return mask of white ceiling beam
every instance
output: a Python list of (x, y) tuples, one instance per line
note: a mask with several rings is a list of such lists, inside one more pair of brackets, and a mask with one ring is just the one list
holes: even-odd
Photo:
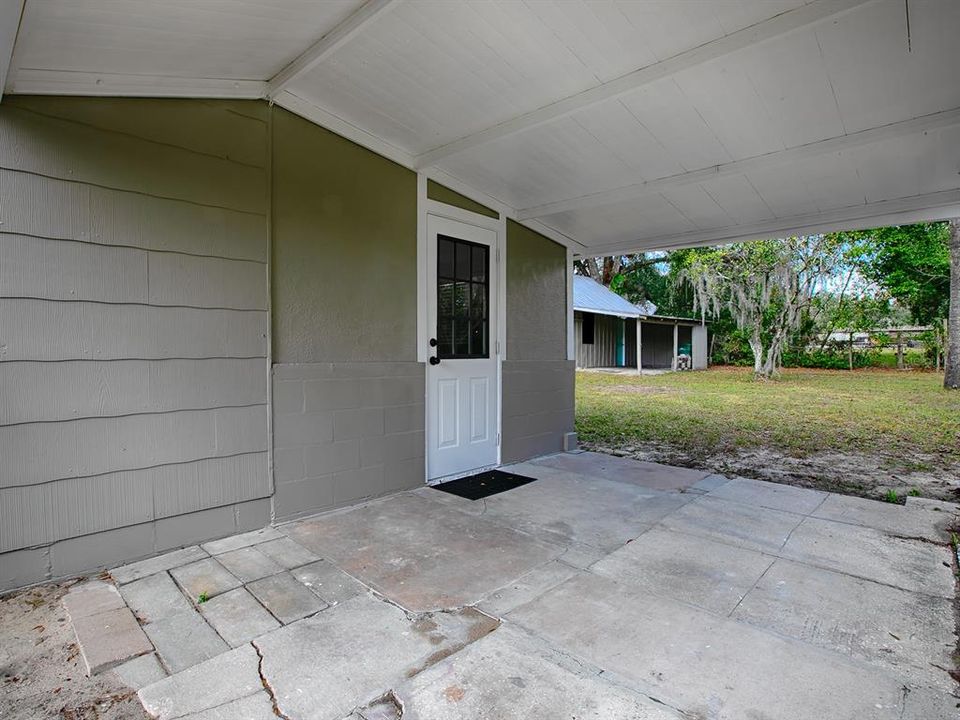
[(7, 90), (20, 94), (94, 96), (257, 99), (264, 97), (266, 85), (263, 81), (214, 78), (193, 78), (54, 70), (20, 69), (10, 80)]
[(658, 62), (631, 72), (605, 83), (420, 154), (416, 159), (417, 167), (421, 169), (434, 165), (446, 158), (473, 148), (567, 116), (583, 109), (620, 96), (664, 78), (809, 26), (876, 0), (815, 0), (810, 3), (778, 15)]
[(960, 216), (960, 188), (909, 197), (866, 203), (823, 212), (817, 212), (770, 220), (757, 223), (635, 239), (630, 241), (588, 246), (583, 255), (598, 256), (740, 242), (767, 238), (871, 228), (891, 225), (942, 220)]
[(400, 0), (368, 0), (365, 4), (337, 26), (308, 48), (293, 61), (267, 82), (267, 97), (274, 99), (299, 76), (318, 65), (353, 38), (367, 26), (396, 6)]
[(841, 152), (862, 146), (907, 135), (960, 125), (960, 108), (939, 112), (831, 138), (722, 164), (586, 195), (519, 209), (518, 219), (540, 218), (555, 214), (634, 200), (669, 189), (772, 168), (781, 167), (816, 156)]
[(24, 7), (25, 0), (0, 0), (0, 100), (6, 86), (11, 66), (11, 61)]

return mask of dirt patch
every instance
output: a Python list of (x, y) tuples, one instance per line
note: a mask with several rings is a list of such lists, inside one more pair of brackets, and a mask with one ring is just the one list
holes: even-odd
[(620, 446), (581, 444), (586, 449), (653, 462), (702, 470), (730, 476), (740, 476), (786, 484), (883, 500), (891, 489), (902, 499), (909, 494), (960, 503), (960, 463), (948, 461), (944, 458), (916, 454), (909, 458), (850, 452), (830, 451), (797, 457), (769, 448), (698, 449), (664, 442), (648, 443), (633, 443)]
[(114, 673), (106, 672), (92, 678), (87, 677), (72, 628), (60, 599), (76, 581), (66, 583), (42, 585), (0, 598), (0, 715), (5, 720), (34, 720), (38, 718), (61, 718), (65, 720), (130, 720), (148, 718), (141, 706), (134, 691), (123, 685)]

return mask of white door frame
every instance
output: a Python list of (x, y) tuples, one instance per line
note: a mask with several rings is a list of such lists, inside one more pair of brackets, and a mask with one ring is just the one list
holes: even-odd
[[(500, 218), (492, 218), (429, 199), (427, 195), (427, 175), (418, 172), (417, 182), (417, 362), (427, 363), (430, 355), (429, 340), (432, 335), (428, 319), (428, 274), (434, 270), (428, 267), (428, 247), (427, 224), (428, 215), (438, 216), (493, 231), (496, 235), (494, 271), (496, 275), (497, 312), (495, 341), (492, 349), (496, 354), (497, 391), (496, 395), (497, 467), (502, 463), (502, 363), (507, 354), (506, 337), (506, 216), (500, 211)], [(428, 425), (426, 421), (430, 398), (426, 397), (430, 383), (425, 381), (424, 480), (430, 483)], [(457, 475), (434, 479), (434, 483), (442, 480), (453, 479)], [(478, 471), (474, 469), (462, 474), (468, 475)]]

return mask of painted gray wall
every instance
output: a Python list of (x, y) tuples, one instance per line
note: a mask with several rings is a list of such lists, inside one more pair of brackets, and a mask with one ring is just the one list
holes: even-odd
[(565, 248), (543, 236), (508, 219), (506, 245), (506, 287), (507, 357), (502, 364), (502, 460), (506, 463), (561, 451), (563, 447), (563, 434), (574, 431), (574, 398), (575, 362), (566, 360), (566, 290), (567, 272)]
[(266, 105), (257, 103), (9, 97), (0, 108), (0, 525), (0, 589), (77, 573), (269, 522), (267, 406), (269, 308), (268, 281)]
[(416, 361), (417, 288), (416, 255), (416, 174), (307, 121), (275, 108), (273, 144), (273, 278), (274, 388), (275, 518), (288, 519), (424, 483), (424, 366)]
[(416, 267), (416, 174), (284, 110), (273, 107), (273, 201), (272, 246), (274, 362), (281, 363), (416, 361), (417, 286)]
[(695, 370), (706, 370), (708, 367), (708, 346), (707, 327), (704, 325), (695, 325), (692, 330), (693, 366)]
[(424, 481), (424, 364), (415, 362), (387, 363), (322, 363), (279, 365), (274, 368), (274, 428), (275, 516), (280, 521), (355, 502), (361, 499), (421, 485)]

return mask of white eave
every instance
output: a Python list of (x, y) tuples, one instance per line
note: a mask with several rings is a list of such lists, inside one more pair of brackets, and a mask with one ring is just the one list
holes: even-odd
[(6, 93), (267, 99), (473, 198), (585, 255), (680, 247), (770, 236), (960, 216), (960, 86), (956, 73), (956, 39), (960, 34), (960, 3), (955, 0), (767, 0), (763, 2), (580, 0), (551, 3), (403, 0), (331, 0), (320, 3), (250, 0), (234, 5), (218, 0), (172, 3), (105, 0), (2, 0), (0, 7), (0, 75)]

